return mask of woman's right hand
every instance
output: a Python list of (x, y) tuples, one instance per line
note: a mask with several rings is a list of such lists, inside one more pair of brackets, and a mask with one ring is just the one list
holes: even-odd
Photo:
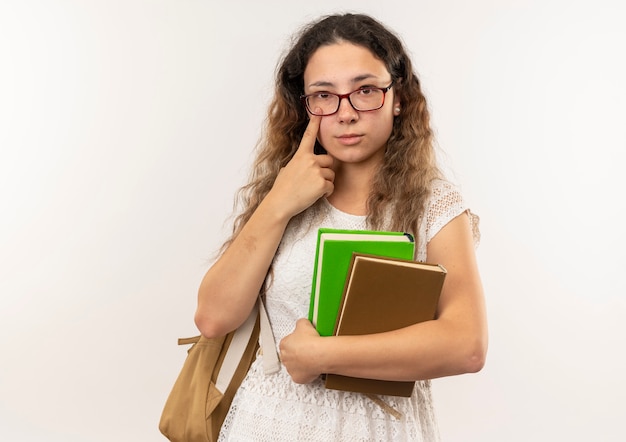
[[(334, 189), (333, 157), (326, 155), (314, 155), (314, 146), (322, 117), (312, 116), (297, 151), (289, 162), (279, 173), (271, 190), (255, 211), (223, 254), (207, 272), (199, 288), (198, 305), (195, 318), (196, 324), (203, 335), (207, 337), (222, 336), (243, 323), (255, 302), (289, 220), (307, 208), (324, 195), (330, 195)], [(242, 261), (247, 264), (242, 268)]]
[(332, 168), (334, 159), (328, 154), (318, 155), (313, 152), (322, 117), (311, 115), (310, 120), (297, 151), (287, 165), (281, 169), (268, 196), (274, 201), (274, 205), (282, 211), (286, 217), (291, 218), (315, 203), (319, 198), (333, 194), (335, 173)]

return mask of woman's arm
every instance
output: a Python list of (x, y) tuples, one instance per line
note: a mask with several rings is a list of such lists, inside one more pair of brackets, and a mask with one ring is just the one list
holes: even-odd
[(483, 367), (487, 349), (487, 325), (483, 292), (476, 261), (469, 217), (465, 213), (456, 217), (440, 230), (430, 242), (427, 250), (428, 262), (438, 263), (446, 267), (447, 273), (439, 304), (437, 319), (391, 332), (361, 336), (320, 337), (307, 320), (299, 320), (294, 333), (281, 341), (281, 359), (294, 380), (301, 383), (310, 382), (322, 373), (335, 373), (349, 376), (393, 380), (421, 380), (478, 371)]
[(201, 282), (198, 294), (198, 302), (195, 318), (196, 325), (202, 334), (208, 337), (221, 336), (238, 327), (247, 317), (258, 295), (289, 218), (286, 214), (281, 214), (268, 194), (231, 244), (207, 272)]
[(255, 302), (286, 227), (290, 219), (311, 205), (321, 197), (332, 193), (334, 176), (331, 157), (327, 155), (314, 155), (313, 150), (321, 117), (312, 117), (297, 151), (289, 163), (280, 171), (272, 188), (234, 240), (204, 276), (199, 289), (195, 322), (201, 333), (208, 337), (221, 336), (235, 329), (247, 318), (252, 307)]

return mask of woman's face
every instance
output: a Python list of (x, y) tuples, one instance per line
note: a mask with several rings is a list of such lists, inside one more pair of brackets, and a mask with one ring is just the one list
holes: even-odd
[[(338, 161), (345, 163), (366, 163), (382, 161), (386, 144), (392, 130), (394, 117), (400, 104), (392, 88), (386, 94), (383, 106), (379, 110), (367, 111), (356, 111), (346, 97), (341, 100), (338, 111), (334, 114), (322, 117), (318, 139), (328, 153)], [(321, 92), (328, 92), (336, 94), (346, 94), (365, 87), (387, 88), (393, 81), (384, 63), (364, 47), (345, 42), (320, 47), (312, 54), (304, 72), (304, 94), (309, 94)]]

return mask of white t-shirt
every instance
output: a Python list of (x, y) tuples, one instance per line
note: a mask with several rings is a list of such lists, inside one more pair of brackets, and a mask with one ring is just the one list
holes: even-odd
[[(294, 383), (283, 366), (277, 374), (264, 375), (260, 355), (252, 366), (236, 395), (223, 425), (219, 441), (316, 441), (438, 441), (439, 437), (431, 396), (430, 381), (417, 381), (411, 398), (382, 396), (383, 401), (401, 413), (402, 417), (398, 419), (363, 394), (325, 389), (322, 379), (303, 385)], [(285, 232), (273, 263), (274, 275), (265, 300), (276, 343), (292, 332), (296, 321), (308, 315), (311, 286), (318, 226), (345, 229), (366, 229), (366, 217), (347, 214), (334, 208), (324, 198), (317, 206), (322, 210), (311, 210), (300, 216), (298, 221), (290, 223)], [(446, 181), (438, 181), (434, 187), (417, 235), (416, 260), (426, 261), (426, 245), (445, 224), (465, 211), (469, 212), (476, 244), (479, 238), (477, 217), (470, 213), (457, 189)]]

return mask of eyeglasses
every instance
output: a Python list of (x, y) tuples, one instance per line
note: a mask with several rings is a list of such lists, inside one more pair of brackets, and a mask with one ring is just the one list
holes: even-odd
[[(387, 88), (369, 87), (363, 87), (346, 94), (336, 94), (324, 91), (300, 96), (307, 109), (312, 115), (321, 116), (326, 116), (334, 114), (339, 110), (340, 104), (342, 99), (347, 98), (352, 107), (356, 110), (361, 112), (372, 111), (379, 109), (384, 105), (385, 95), (393, 87), (393, 81)], [(321, 112), (316, 112), (316, 109), (321, 109)]]

